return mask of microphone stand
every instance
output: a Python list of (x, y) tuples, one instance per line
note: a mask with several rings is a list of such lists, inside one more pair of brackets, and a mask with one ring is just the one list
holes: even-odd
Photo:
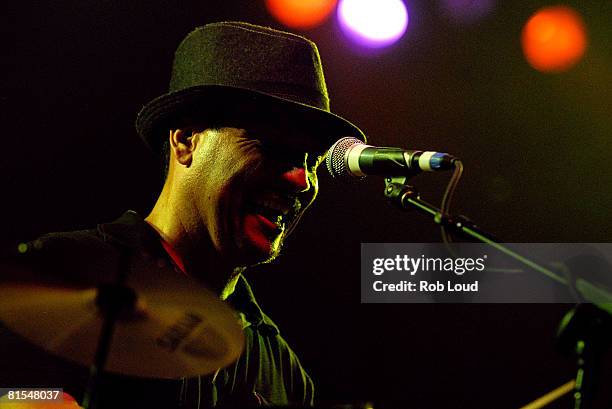
[(603, 355), (612, 342), (612, 294), (582, 279), (578, 279), (572, 284), (568, 279), (501, 244), (493, 235), (483, 230), (465, 216), (459, 215), (442, 214), (440, 209), (421, 199), (415, 187), (407, 184), (408, 176), (386, 178), (384, 195), (393, 205), (403, 210), (413, 208), (432, 217), (435, 223), (460, 236), (487, 244), (533, 270), (538, 272), (563, 285), (579, 287), (592, 304), (579, 304), (566, 315), (562, 321), (557, 336), (558, 347), (565, 352), (574, 352), (577, 357), (578, 369), (574, 391), (574, 409), (592, 409), (600, 372), (600, 363)]

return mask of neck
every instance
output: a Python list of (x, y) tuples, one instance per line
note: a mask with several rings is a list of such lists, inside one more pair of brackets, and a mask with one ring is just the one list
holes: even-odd
[(157, 231), (164, 243), (164, 247), (177, 266), (187, 275), (195, 278), (223, 299), (227, 298), (233, 291), (240, 274), (244, 269), (232, 265), (218, 253), (205, 229), (193, 228), (197, 224), (184, 219), (181, 215), (190, 214), (187, 210), (172, 204), (180, 201), (173, 201), (165, 185), (163, 191), (150, 214), (144, 220)]

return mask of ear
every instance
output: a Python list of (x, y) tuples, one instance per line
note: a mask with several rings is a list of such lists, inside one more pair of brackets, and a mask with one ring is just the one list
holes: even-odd
[(170, 149), (173, 153), (179, 163), (187, 167), (191, 165), (196, 144), (193, 131), (188, 129), (171, 129), (169, 136)]

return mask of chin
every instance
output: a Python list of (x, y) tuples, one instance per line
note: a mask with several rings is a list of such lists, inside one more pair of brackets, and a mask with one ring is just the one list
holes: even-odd
[(275, 239), (271, 240), (265, 237), (250, 237), (246, 240), (245, 247), (242, 251), (245, 256), (247, 266), (269, 263), (279, 256), (282, 244), (282, 234)]
[(267, 263), (275, 259), (280, 253), (283, 240), (285, 235), (284, 228), (277, 228), (273, 229), (263, 224), (258, 217), (249, 215), (244, 220), (240, 233), (235, 237), (240, 237), (236, 242), (238, 257), (245, 266)]

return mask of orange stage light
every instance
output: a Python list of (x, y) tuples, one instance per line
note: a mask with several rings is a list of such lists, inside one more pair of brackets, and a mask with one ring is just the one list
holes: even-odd
[(577, 12), (567, 6), (554, 6), (540, 9), (529, 19), (522, 32), (522, 48), (528, 63), (537, 70), (545, 72), (559, 72), (566, 71), (578, 62), (584, 54), (587, 44), (587, 37), (584, 22)]
[(266, 0), (267, 8), (274, 17), (287, 27), (299, 29), (306, 29), (314, 27), (322, 23), (332, 12), (338, 0)]

